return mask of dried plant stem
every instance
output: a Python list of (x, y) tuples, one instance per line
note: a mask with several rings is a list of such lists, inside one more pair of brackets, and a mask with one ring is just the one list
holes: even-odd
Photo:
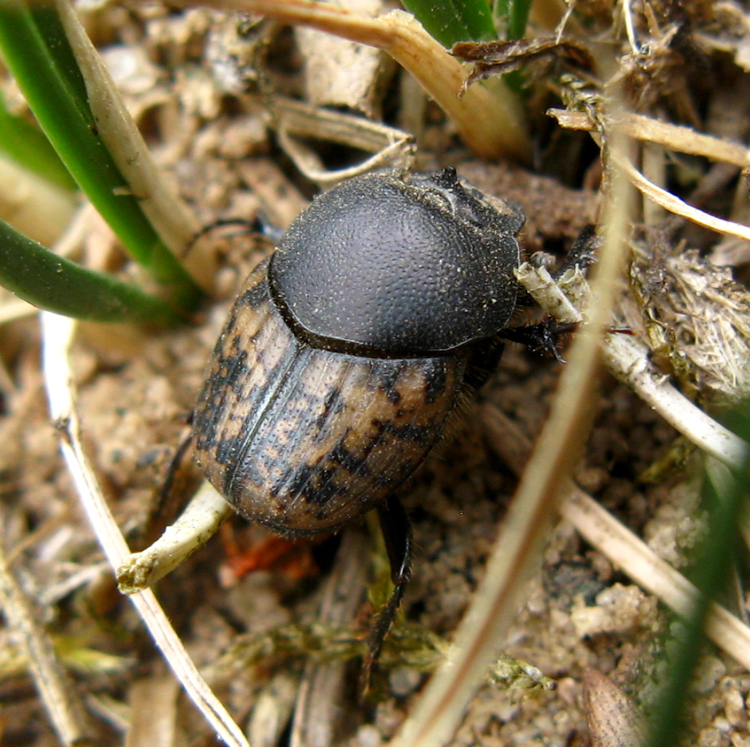
[[(406, 132), (365, 118), (308, 104), (281, 96), (275, 96), (269, 99), (269, 109), (273, 117), (280, 145), (307, 178), (324, 187), (378, 168), (394, 167), (408, 170), (413, 164), (416, 147), (413, 137)], [(339, 143), (374, 154), (355, 166), (330, 170), (325, 167), (316, 152), (301, 142), (298, 137)]]
[(11, 573), (2, 547), (0, 547), (0, 604), (12, 638), (25, 653), (29, 671), (61, 743), (67, 746), (93, 744), (94, 731), (90, 723), (85, 709), (55, 652), (52, 642), (37, 621), (38, 615)]
[(208, 482), (204, 481), (199, 490), (176, 521), (165, 529), (164, 533), (144, 551), (131, 554), (123, 564), (118, 567), (116, 572), (119, 590), (124, 594), (131, 595), (142, 591), (155, 583), (181, 564), (210, 539), (220, 526), (233, 512), (231, 507)]
[[(43, 338), (43, 367), (52, 420), (58, 424), (61, 439), (61, 450), (77, 489), (83, 507), (87, 514), (101, 546), (113, 568), (122, 564), (131, 553), (107, 505), (92, 468), (80, 442), (80, 427), (74, 401), (73, 378), (68, 355), (75, 328), (73, 320), (46, 312), (42, 314)], [(241, 730), (202, 678), (152, 591), (148, 589), (130, 598), (170, 666), (190, 697), (207, 720), (225, 742), (233, 747), (250, 747)]]
[(629, 160), (620, 156), (616, 160), (633, 184), (642, 194), (668, 211), (714, 231), (750, 241), (750, 227), (746, 226), (714, 216), (690, 205), (666, 190), (656, 185), (640, 173)]
[[(673, 124), (635, 113), (626, 113), (618, 121), (618, 125), (624, 134), (637, 140), (661, 145), (671, 150), (697, 156), (703, 156), (712, 160), (733, 164), (741, 168), (750, 166), (750, 150), (745, 145), (698, 132), (688, 127)], [(548, 114), (556, 118), (561, 126), (571, 129), (594, 131), (598, 130), (598, 124), (587, 113), (556, 109), (549, 109)]]
[(741, 465), (748, 446), (743, 440), (709, 416), (671, 385), (666, 377), (655, 372), (649, 360), (649, 350), (645, 345), (632, 338), (614, 334), (607, 339), (604, 348), (605, 360), (610, 371), (655, 410), (676, 429), (704, 451), (724, 463), (735, 467)]
[[(618, 125), (624, 133), (642, 141), (655, 143), (676, 151), (699, 156), (745, 168), (750, 166), (750, 150), (741, 144), (728, 142), (712, 136), (696, 132), (690, 128), (664, 123), (641, 115), (627, 114), (618, 119)], [(625, 173), (633, 185), (646, 197), (669, 212), (676, 214), (714, 231), (750, 241), (750, 227), (714, 216), (690, 205), (648, 179), (622, 154), (613, 154), (613, 160)], [(599, 130), (598, 124), (585, 113), (549, 110), (563, 127), (593, 131)]]

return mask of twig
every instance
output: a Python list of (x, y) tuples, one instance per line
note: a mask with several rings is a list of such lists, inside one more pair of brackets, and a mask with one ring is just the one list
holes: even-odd
[[(623, 133), (635, 139), (660, 145), (672, 150), (691, 155), (700, 156), (735, 165), (741, 168), (750, 167), (750, 150), (745, 145), (698, 132), (686, 126), (676, 125), (639, 114), (627, 113), (619, 119), (617, 125)], [(560, 125), (567, 128), (594, 131), (599, 129), (595, 120), (586, 113), (559, 109), (549, 109), (548, 114), (556, 118)]]
[(161, 536), (144, 551), (132, 554), (116, 570), (118, 586), (123, 594), (131, 595), (140, 592), (154, 584), (181, 564), (210, 539), (220, 526), (233, 512), (231, 507), (208, 482), (205, 480), (186, 508), (174, 523), (166, 528)]
[[(73, 376), (68, 356), (75, 328), (75, 321), (45, 311), (42, 315), (43, 343), (43, 367), (52, 420), (57, 423), (61, 438), (61, 450), (78, 491), (79, 497), (104, 552), (113, 568), (122, 564), (131, 553), (108, 507), (80, 441), (80, 427), (74, 402)], [(152, 636), (187, 693), (204, 716), (225, 742), (233, 747), (250, 747), (241, 730), (202, 678), (152, 591), (148, 589), (130, 598)]]

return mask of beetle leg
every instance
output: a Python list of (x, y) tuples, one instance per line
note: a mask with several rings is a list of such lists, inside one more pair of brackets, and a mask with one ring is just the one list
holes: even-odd
[(389, 599), (375, 619), (371, 629), (360, 679), (360, 691), (363, 695), (367, 693), (373, 667), (377, 662), (386, 636), (396, 616), (411, 574), (412, 538), (409, 519), (399, 499), (392, 495), (383, 503), (378, 506), (378, 516), (389, 558), (394, 589)]
[(561, 336), (576, 331), (579, 325), (572, 323), (560, 324), (550, 317), (539, 324), (504, 329), (497, 335), (503, 339), (525, 345), (534, 351), (553, 355), (559, 363), (565, 363), (558, 348), (558, 341)]
[[(193, 434), (188, 434), (180, 443), (170, 462), (166, 477), (161, 487), (158, 502), (151, 512), (148, 518), (144, 535), (144, 542), (146, 546), (152, 544), (163, 531), (165, 527), (172, 522), (184, 504), (182, 491), (173, 490), (185, 458), (193, 441)], [(189, 422), (192, 422), (192, 412), (189, 417)]]
[(411, 569), (412, 540), (410, 523), (402, 504), (397, 497), (391, 495), (384, 504), (378, 505), (378, 515), (386, 546), (391, 568), (391, 577), (393, 584), (397, 587), (408, 582)]
[(568, 270), (578, 267), (581, 271), (585, 271), (586, 269), (597, 261), (597, 255), (602, 243), (601, 237), (597, 235), (595, 226), (590, 224), (583, 228), (567, 254), (558, 268), (552, 273), (553, 279), (557, 280)]

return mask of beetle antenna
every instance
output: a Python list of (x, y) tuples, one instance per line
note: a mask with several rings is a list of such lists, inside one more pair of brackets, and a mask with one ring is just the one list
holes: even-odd
[(391, 578), (394, 588), (389, 599), (377, 615), (370, 631), (367, 650), (360, 677), (360, 696), (363, 700), (368, 691), (372, 672), (378, 661), (384, 641), (397, 615), (411, 572), (412, 540), (410, 523), (407, 515), (399, 499), (393, 495), (377, 508), (379, 520), (391, 566)]

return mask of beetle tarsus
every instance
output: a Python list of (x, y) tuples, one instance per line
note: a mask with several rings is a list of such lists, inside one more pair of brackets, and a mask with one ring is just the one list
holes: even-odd
[(411, 572), (412, 540), (410, 521), (398, 497), (390, 496), (385, 503), (378, 507), (378, 515), (391, 567), (391, 580), (395, 587), (390, 597), (375, 619), (370, 632), (367, 649), (360, 678), (360, 692), (363, 697), (367, 694), (373, 669), (376, 665), (385, 639), (399, 609)]

